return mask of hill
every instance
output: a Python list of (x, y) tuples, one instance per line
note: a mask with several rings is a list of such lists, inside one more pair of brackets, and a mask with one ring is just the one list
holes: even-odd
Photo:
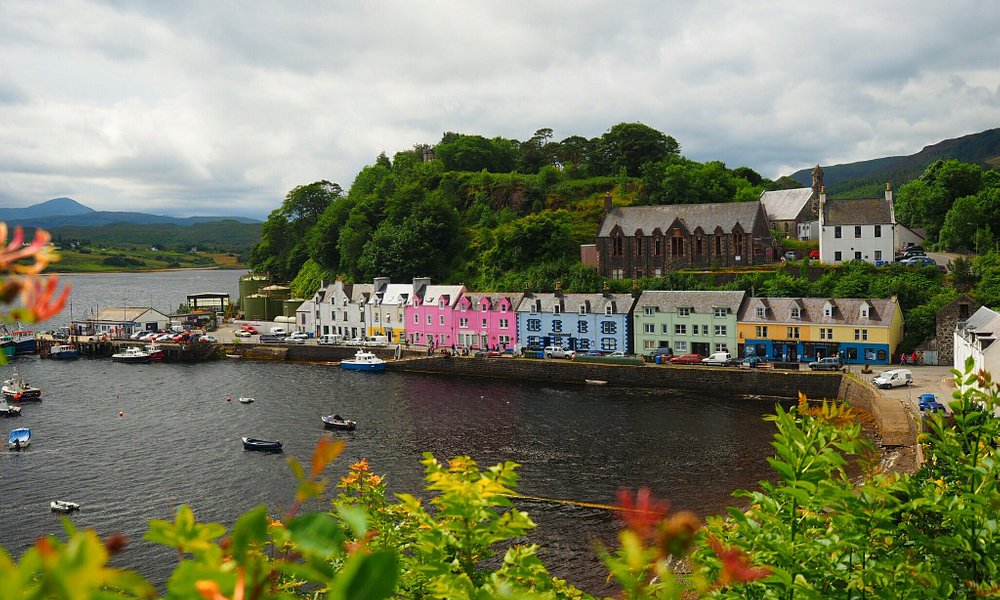
[[(888, 181), (896, 190), (903, 184), (920, 176), (928, 165), (938, 160), (954, 159), (992, 169), (1000, 168), (1000, 127), (982, 132), (942, 141), (924, 148), (918, 153), (907, 156), (896, 156), (831, 166), (822, 165), (827, 192), (833, 197), (870, 197), (879, 195)], [(795, 172), (791, 177), (806, 186), (811, 185), (811, 168)]]
[(62, 226), (94, 227), (118, 223), (135, 224), (169, 224), (183, 226), (227, 220), (250, 224), (260, 224), (258, 220), (242, 217), (210, 216), (183, 217), (174, 217), (135, 212), (113, 211), (97, 211), (69, 198), (62, 197), (50, 200), (24, 208), (0, 208), (0, 221), (32, 228), (37, 227), (51, 230)]

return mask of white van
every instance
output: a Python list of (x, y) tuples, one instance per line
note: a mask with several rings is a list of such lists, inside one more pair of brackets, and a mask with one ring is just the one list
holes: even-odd
[(283, 336), (287, 335), (287, 330), (283, 327), (278, 326), (270, 328), (270, 334), (278, 336)]
[(891, 388), (904, 386), (912, 384), (912, 372), (907, 369), (896, 369), (883, 372), (873, 379), (873, 383), (880, 388)]
[(713, 366), (727, 366), (733, 363), (733, 358), (729, 352), (716, 352), (702, 360), (702, 364)]
[(317, 343), (321, 345), (328, 345), (339, 344), (343, 343), (344, 339), (342, 335), (338, 334), (325, 334), (318, 337)]
[(384, 347), (388, 345), (388, 336), (372, 336), (374, 337), (367, 338), (364, 343), (364, 346), (369, 347)]

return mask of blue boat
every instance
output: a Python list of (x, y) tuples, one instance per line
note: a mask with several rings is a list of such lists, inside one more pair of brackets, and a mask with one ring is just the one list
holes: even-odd
[(69, 360), (79, 358), (79, 351), (76, 345), (72, 344), (57, 344), (50, 347), (50, 358), (57, 360)]
[(341, 361), (340, 365), (343, 369), (361, 371), (383, 371), (386, 367), (386, 362), (370, 352), (358, 350), (353, 359), (346, 359)]
[(271, 452), (282, 452), (283, 444), (279, 441), (273, 441), (247, 437), (243, 437), (242, 442), (245, 450)]
[(21, 355), (32, 354), (36, 353), (37, 347), (37, 341), (34, 331), (25, 329), (18, 324), (17, 328), (12, 334), (15, 345), (15, 355)]
[(21, 449), (25, 448), (30, 444), (31, 432), (29, 428), (19, 428), (11, 431), (8, 440), (9, 448), (14, 449)]

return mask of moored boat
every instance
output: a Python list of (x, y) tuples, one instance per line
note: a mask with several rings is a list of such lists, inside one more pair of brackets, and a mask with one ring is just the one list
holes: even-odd
[(69, 360), (79, 358), (79, 350), (75, 344), (57, 344), (52, 346), (49, 351), (50, 357), (57, 360)]
[(8, 358), (14, 357), (16, 352), (16, 345), (11, 335), (7, 334), (3, 335), (0, 335), (0, 351)]
[(21, 412), (21, 406), (10, 405), (5, 397), (0, 396), (0, 417), (10, 417), (19, 416)]
[(245, 450), (272, 452), (278, 452), (282, 451), (283, 445), (280, 441), (276, 441), (264, 440), (256, 438), (247, 437), (243, 437), (242, 442)]
[(13, 340), (15, 344), (15, 355), (34, 354), (37, 348), (37, 342), (35, 334), (33, 330), (25, 329), (18, 324), (18, 328), (12, 333)]
[(162, 347), (155, 343), (145, 345), (145, 350), (149, 355), (150, 361), (162, 361), (164, 358), (164, 351)]
[(57, 500), (50, 502), (50, 507), (53, 512), (69, 513), (75, 510), (79, 510), (80, 506), (78, 503), (60, 500)]
[(134, 346), (129, 346), (122, 352), (116, 353), (112, 355), (112, 361), (117, 362), (131, 364), (141, 364), (150, 362), (150, 353), (140, 347)]
[(5, 380), (1, 388), (3, 397), (9, 400), (20, 401), (33, 400), (37, 400), (41, 398), (41, 389), (30, 385), (15, 369), (13, 374), (9, 379)]
[(353, 359), (345, 359), (341, 361), (340, 365), (343, 369), (363, 371), (381, 371), (385, 369), (386, 365), (385, 361), (379, 358), (373, 353), (361, 350), (358, 350)]
[(321, 417), (325, 427), (331, 429), (350, 431), (356, 430), (356, 421), (344, 418), (339, 415), (335, 414)]
[(28, 428), (19, 428), (11, 431), (8, 438), (8, 442), (9, 448), (17, 450), (25, 448), (29, 446), (31, 439), (31, 430)]
[(247, 404), (254, 402), (254, 399), (251, 397), (240, 397), (238, 400), (240, 403)]

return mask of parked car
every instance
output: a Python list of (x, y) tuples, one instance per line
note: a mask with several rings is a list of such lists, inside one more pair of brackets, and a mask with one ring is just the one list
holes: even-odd
[(921, 411), (938, 412), (946, 412), (945, 406), (937, 401), (935, 395), (930, 393), (920, 394), (919, 401), (919, 408)]
[(359, 347), (364, 345), (365, 340), (362, 338), (353, 338), (345, 343), (348, 346), (355, 346)]
[(547, 346), (544, 350), (545, 358), (573, 359), (577, 356), (574, 350), (566, 349), (560, 346)]
[(603, 356), (606, 354), (605, 353), (599, 350), (592, 349), (592, 350), (585, 351), (584, 356)]
[(363, 345), (367, 347), (386, 347), (388, 344), (388, 336), (374, 336), (369, 338), (364, 341)]
[(272, 334), (260, 334), (259, 339), (260, 343), (281, 343), (285, 340), (283, 336), (279, 336)]
[(286, 336), (287, 332), (286, 328), (279, 326), (270, 328), (270, 334), (277, 336)]
[(241, 331), (246, 331), (252, 334), (257, 334), (258, 330), (253, 326), (251, 325), (245, 324), (241, 326)]
[(810, 251), (808, 255), (811, 260), (819, 260), (820, 254), (819, 256), (819, 251), (818, 249), (814, 249)]
[(244, 330), (246, 329), (234, 332), (234, 336), (239, 337), (248, 338), (253, 336), (251, 335), (254, 335), (251, 331), (247, 330)]
[(613, 357), (624, 358), (629, 356), (628, 354), (623, 351), (619, 350), (612, 352), (607, 356)]
[(703, 365), (714, 366), (727, 366), (733, 363), (733, 358), (729, 352), (716, 352), (701, 361)]
[(796, 260), (796, 254), (793, 250), (789, 250), (785, 252), (783, 256), (784, 260), (788, 261), (792, 261)]
[(839, 356), (822, 357), (820, 360), (808, 363), (808, 368), (813, 371), (837, 371), (843, 368), (843, 362)]
[(912, 372), (907, 369), (895, 369), (881, 373), (873, 379), (873, 383), (880, 388), (890, 388), (906, 386), (912, 384)]
[(198, 342), (207, 343), (218, 343), (218, 339), (214, 336), (210, 335), (202, 335), (198, 337)]
[(702, 364), (702, 357), (698, 354), (690, 354), (690, 353), (677, 356), (670, 359), (670, 364), (679, 364), (698, 365)]
[(306, 338), (305, 336), (301, 337), (294, 337), (294, 334), (283, 338), (284, 343), (289, 344), (305, 344)]
[(309, 338), (308, 334), (304, 332), (293, 332), (286, 337), (286, 339), (292, 338), (305, 340)]
[(323, 334), (317, 339), (317, 343), (321, 345), (326, 345), (339, 344), (344, 342), (343, 336), (339, 334)]
[(913, 257), (904, 259), (900, 262), (906, 266), (915, 267), (936, 266), (937, 264), (935, 260), (926, 256), (915, 256)]

